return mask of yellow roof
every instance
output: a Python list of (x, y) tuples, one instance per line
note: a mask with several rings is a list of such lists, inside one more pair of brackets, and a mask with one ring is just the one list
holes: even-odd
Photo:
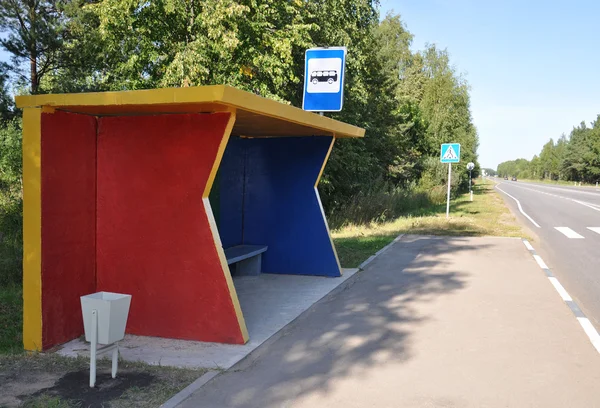
[(15, 97), (18, 108), (39, 107), (48, 107), (61, 110), (98, 116), (111, 115), (122, 115), (211, 112), (236, 111), (236, 119), (232, 134), (243, 136), (258, 137), (281, 136), (309, 136), (316, 135), (342, 137), (363, 137), (366, 130), (285, 104), (258, 96), (254, 94), (223, 85), (182, 88), (170, 88), (147, 90), (67, 94), (53, 94)]

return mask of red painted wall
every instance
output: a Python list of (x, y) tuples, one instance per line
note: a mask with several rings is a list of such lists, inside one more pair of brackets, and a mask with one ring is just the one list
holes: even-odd
[(42, 229), (41, 233), (42, 263), (42, 347), (46, 349), (54, 345), (66, 342), (83, 334), (83, 328), (79, 296), (95, 292), (96, 160), (96, 117), (57, 111), (52, 114), (43, 112), (41, 120), (41, 201)]
[(205, 212), (202, 195), (229, 117), (228, 113), (212, 114), (191, 114), (124, 117), (105, 117), (99, 119), (98, 147), (97, 258), (97, 289), (132, 294), (132, 301), (127, 330), (131, 334), (232, 343), (244, 343)]

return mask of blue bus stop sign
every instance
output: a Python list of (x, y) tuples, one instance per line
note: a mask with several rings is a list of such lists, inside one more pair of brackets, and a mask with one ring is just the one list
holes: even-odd
[(303, 101), (303, 109), (309, 111), (341, 111), (343, 103), (344, 73), (346, 51), (346, 47), (331, 47), (329, 48), (316, 48), (306, 50), (305, 59), (305, 71)]
[(450, 143), (446, 144), (441, 144), (441, 154), (440, 158), (442, 163), (456, 163), (460, 162), (460, 143)]

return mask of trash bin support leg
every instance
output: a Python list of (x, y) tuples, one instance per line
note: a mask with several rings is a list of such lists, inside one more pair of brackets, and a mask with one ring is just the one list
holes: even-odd
[(91, 339), (90, 362), (90, 386), (92, 389), (95, 385), (96, 379), (96, 371), (97, 349), (97, 323), (98, 325), (97, 318), (97, 310), (92, 310), (92, 318)]
[(111, 372), (113, 380), (116, 377), (118, 366), (118, 348), (115, 344), (115, 346), (112, 352), (112, 372)]
[(116, 378), (118, 367), (118, 343), (115, 343), (98, 348), (98, 321), (97, 310), (92, 310), (91, 344), (90, 353), (90, 386), (91, 388), (95, 387), (97, 366), (97, 355), (111, 351), (112, 351), (112, 369), (111, 374), (113, 379)]

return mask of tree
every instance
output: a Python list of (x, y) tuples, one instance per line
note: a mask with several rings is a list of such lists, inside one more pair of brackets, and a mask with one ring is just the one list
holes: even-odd
[[(592, 123), (592, 128), (588, 127), (585, 122), (581, 122), (579, 126), (573, 128), (568, 138), (564, 133), (555, 143), (551, 138), (543, 147), (539, 155), (535, 155), (527, 165), (525, 170), (521, 169), (522, 174), (530, 177), (542, 179), (579, 181), (594, 183), (600, 181), (600, 114)], [(498, 167), (498, 171), (519, 170), (515, 167), (519, 161), (523, 159), (501, 163)]]
[[(381, 62), (382, 75), (386, 78), (386, 84), (393, 99), (388, 102), (394, 107), (387, 117), (391, 126), (395, 128), (394, 133), (395, 144), (397, 148), (393, 158), (393, 162), (388, 168), (391, 177), (396, 183), (403, 184), (419, 178), (424, 168), (423, 158), (428, 150), (428, 145), (425, 137), (426, 127), (419, 104), (420, 95), (406, 85), (415, 83), (414, 77), (407, 73), (414, 65), (415, 56), (410, 49), (413, 37), (411, 33), (407, 30), (399, 15), (389, 13), (374, 30), (377, 54)], [(385, 103), (383, 94), (379, 99)]]
[[(334, 118), (361, 126), (368, 129), (364, 139), (337, 144), (324, 175), (322, 189), (324, 205), (332, 211), (343, 205), (352, 197), (377, 183), (381, 185), (389, 180), (390, 167), (398, 154), (399, 136), (399, 124), (394, 111), (397, 105), (394, 100), (394, 88), (383, 68), (382, 55), (372, 50), (378, 50), (380, 45), (376, 33), (379, 23), (379, 17), (374, 4), (368, 0), (342, 0), (336, 3), (324, 1), (308, 2), (310, 15), (309, 20), (314, 28), (311, 32), (312, 42), (317, 46), (339, 45), (346, 46), (349, 51), (346, 64), (345, 92), (344, 108), (342, 112), (330, 115)], [(300, 54), (299, 67), (304, 57)], [(302, 88), (298, 88), (299, 96)]]
[(550, 139), (543, 147), (541, 152), (539, 156), (543, 173), (543, 178), (547, 178), (551, 180), (557, 180), (558, 178), (559, 166), (560, 162), (556, 153), (553, 139)]
[(14, 107), (11, 96), (9, 96), (7, 87), (8, 81), (8, 75), (1, 70), (0, 71), (0, 127), (7, 121), (13, 118), (14, 114)]
[(530, 163), (529, 167), (530, 173), (532, 178), (537, 179), (541, 179), (543, 176), (543, 171), (541, 168), (541, 162), (540, 158), (536, 155), (534, 155)]
[(306, 20), (308, 15), (302, 1), (283, 2), (274, 0), (251, 1), (193, 0), (104, 0), (83, 7), (74, 20), (74, 25), (79, 32), (88, 36), (87, 42), (79, 40), (81, 48), (88, 50), (90, 63), (88, 75), (80, 83), (91, 84), (100, 89), (137, 89), (174, 86), (190, 86), (214, 84), (226, 84), (283, 101), (289, 101), (298, 91), (300, 80), (296, 57), (311, 45), (309, 30), (313, 27)]
[(592, 123), (593, 128), (588, 128), (584, 121), (572, 130), (569, 141), (565, 148), (564, 160), (562, 166), (569, 180), (590, 182), (591, 183), (600, 180), (600, 121), (598, 119)]
[(0, 287), (9, 284), (14, 284), (21, 281), (22, 249), (22, 181), (21, 128), (19, 119), (13, 119), (0, 125), (0, 255)]
[[(31, 61), (29, 82), (32, 93), (143, 89), (160, 87), (226, 84), (297, 106), (302, 103), (305, 49), (317, 46), (345, 46), (348, 50), (346, 64), (344, 110), (327, 116), (367, 128), (365, 138), (336, 144), (320, 185), (324, 207), (330, 212), (343, 206), (354, 197), (377, 186), (386, 192), (417, 186), (422, 179), (440, 183), (439, 146), (441, 142), (459, 142), (462, 146), (462, 162), (477, 161), (478, 136), (471, 117), (468, 83), (452, 66), (448, 52), (430, 45), (422, 52), (411, 52), (412, 36), (398, 15), (389, 14), (380, 22), (377, 0), (287, 0), (0, 0), (6, 6), (0, 25), (11, 33), (2, 45), (14, 54), (13, 72), (17, 72), (23, 61)], [(455, 173), (462, 187), (467, 187), (468, 173), (459, 167)]]
[(504, 162), (499, 164), (497, 168), (497, 174), (502, 177), (508, 177), (527, 178), (531, 178), (530, 166), (530, 162), (522, 158), (518, 159)]
[[(427, 79), (423, 87), (423, 95), (419, 106), (428, 125), (426, 135), (429, 146), (429, 155), (437, 154), (441, 143), (457, 142), (461, 144), (461, 167), (470, 162), (474, 162), (478, 168), (477, 158), (478, 138), (476, 129), (472, 122), (470, 107), (469, 87), (465, 80), (460, 76), (450, 64), (450, 58), (447, 50), (440, 50), (434, 45), (430, 45), (420, 54), (423, 61), (423, 71)], [(461, 180), (461, 185), (464, 189), (468, 184), (468, 175), (463, 170)]]
[[(59, 66), (64, 60), (61, 54), (65, 30), (65, 23), (63, 15), (60, 9), (61, 2), (56, 0), (0, 0), (0, 30), (7, 32), (8, 36), (0, 40), (0, 45), (13, 56), (11, 69), (24, 83), (28, 83), (32, 94), (40, 93), (40, 84), (44, 76)], [(23, 68), (23, 63), (28, 63), (28, 68)]]

